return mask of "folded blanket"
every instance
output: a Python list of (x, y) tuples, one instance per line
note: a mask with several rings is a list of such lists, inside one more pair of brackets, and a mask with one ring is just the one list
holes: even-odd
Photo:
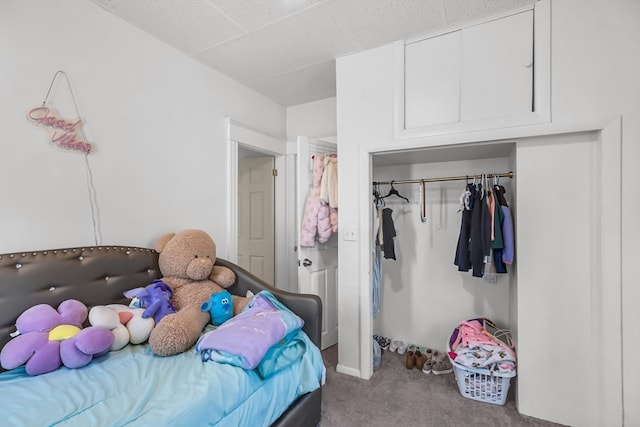
[(296, 361), (304, 353), (306, 346), (305, 340), (300, 339), (299, 333), (305, 322), (283, 305), (269, 291), (261, 291), (255, 296), (242, 313), (228, 320), (216, 329), (206, 333), (199, 339), (196, 345), (196, 350), (200, 352), (203, 361), (211, 360), (223, 363), (227, 363), (247, 369), (253, 369), (259, 366), (266, 355), (268, 362), (261, 373), (265, 377), (284, 367), (282, 361), (275, 361), (283, 353), (288, 365)]

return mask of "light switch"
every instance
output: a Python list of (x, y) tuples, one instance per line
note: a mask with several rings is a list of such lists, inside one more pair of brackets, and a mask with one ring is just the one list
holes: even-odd
[(343, 240), (348, 241), (357, 241), (357, 232), (355, 228), (353, 227), (343, 227)]

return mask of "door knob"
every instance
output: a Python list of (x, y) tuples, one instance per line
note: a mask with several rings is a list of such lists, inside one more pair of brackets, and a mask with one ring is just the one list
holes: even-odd
[(305, 258), (302, 263), (303, 265), (303, 266), (307, 267), (312, 265), (312, 261), (307, 258)]

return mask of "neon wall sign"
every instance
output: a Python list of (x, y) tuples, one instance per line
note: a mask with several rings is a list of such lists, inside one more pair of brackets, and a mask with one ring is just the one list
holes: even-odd
[(80, 118), (75, 121), (70, 121), (59, 116), (52, 108), (44, 106), (33, 108), (27, 112), (27, 116), (28, 120), (47, 131), (50, 136), (50, 141), (61, 148), (74, 150), (89, 153), (93, 148), (92, 144), (85, 140), (81, 127), (83, 122)]

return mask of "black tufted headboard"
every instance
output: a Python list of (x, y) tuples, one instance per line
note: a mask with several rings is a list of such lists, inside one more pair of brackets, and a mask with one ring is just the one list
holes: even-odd
[(118, 302), (129, 303), (123, 296), (124, 291), (149, 284), (155, 279), (162, 276), (158, 268), (158, 253), (153, 249), (134, 247), (105, 246), (72, 248), (0, 255), (0, 349), (10, 338), (9, 333), (15, 330), (15, 321), (22, 312), (33, 305), (44, 303), (56, 308), (62, 301), (72, 298), (80, 300), (88, 306)]
[[(45, 303), (57, 308), (62, 301), (72, 298), (80, 300), (88, 306), (115, 303), (128, 303), (128, 299), (124, 298), (123, 292), (136, 287), (145, 286), (161, 276), (158, 266), (158, 253), (153, 249), (134, 247), (108, 246), (98, 246), (5, 254), (0, 254), (0, 350), (10, 339), (10, 333), (15, 330), (15, 321), (22, 312), (33, 305)], [(320, 347), (322, 330), (322, 301), (318, 296), (293, 293), (275, 288), (233, 263), (217, 258), (216, 264), (231, 268), (236, 275), (236, 283), (228, 289), (232, 294), (245, 295), (250, 289), (254, 294), (266, 289), (304, 320), (303, 329), (316, 345)], [(272, 426), (316, 426), (320, 421), (322, 388), (300, 397)]]

